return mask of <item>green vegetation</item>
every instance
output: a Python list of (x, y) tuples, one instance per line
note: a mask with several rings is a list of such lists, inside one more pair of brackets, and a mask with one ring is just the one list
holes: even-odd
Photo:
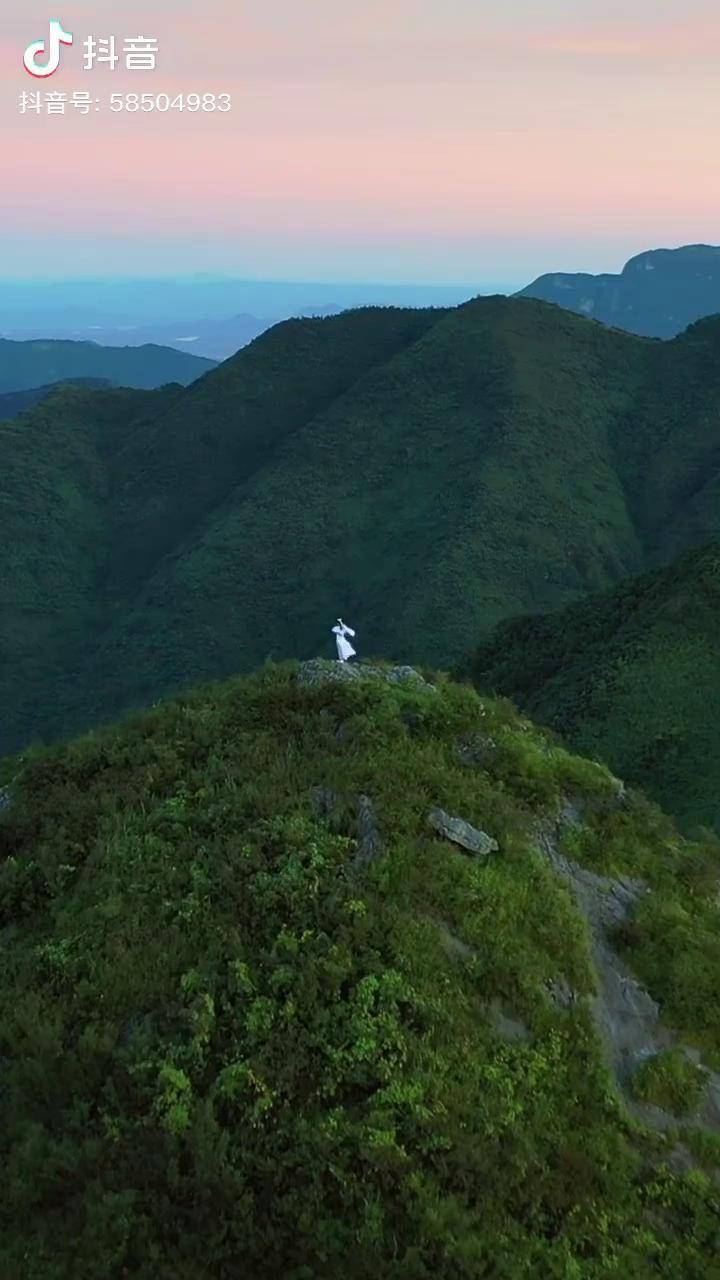
[[(56, 391), (61, 384), (54, 383), (44, 386), (35, 387), (29, 390), (24, 390), (0, 394), (0, 421), (6, 421), (15, 417), (41, 403), (47, 396)], [(98, 388), (111, 385), (107, 379), (97, 378), (80, 378), (76, 377), (68, 380), (74, 385)]]
[(186, 386), (214, 367), (216, 362), (167, 347), (149, 344), (138, 347), (104, 347), (96, 343), (53, 339), (18, 341), (0, 338), (0, 393), (17, 392), (33, 388), (45, 388), (52, 383), (76, 379), (106, 379), (118, 385), (151, 389), (173, 381)]
[(639, 1101), (667, 1109), (680, 1116), (694, 1111), (700, 1099), (704, 1077), (702, 1071), (680, 1051), (672, 1050), (658, 1055), (643, 1063), (634, 1076), (632, 1082), (633, 1092)]
[(686, 555), (667, 568), (623, 582), (618, 588), (556, 613), (507, 622), (479, 647), (467, 669), (479, 686), (505, 693), (537, 719), (559, 731), (577, 751), (607, 761), (613, 770), (653, 796), (687, 828), (720, 826), (720, 565), (720, 547), (716, 544)]
[[(30, 1280), (225, 1280), (384, 1279), (719, 1280), (720, 1204), (713, 1169), (718, 1151), (703, 1134), (696, 1142), (700, 1167), (672, 1173), (669, 1140), (632, 1120), (608, 1073), (586, 1000), (596, 985), (585, 922), (534, 840), (538, 823), (553, 823), (566, 796), (581, 797), (592, 820), (579, 829), (586, 865), (647, 877), (665, 913), (666, 929), (623, 939), (633, 964), (652, 972), (651, 994), (673, 1010), (677, 973), (695, 960), (706, 935), (666, 927), (692, 914), (718, 943), (720, 915), (710, 884), (719, 867), (713, 845), (687, 843), (652, 805), (631, 793), (619, 804), (617, 784), (605, 767), (576, 759), (503, 702), (482, 698), (468, 686), (398, 687), (371, 680), (304, 688), (292, 664), (268, 665), (256, 675), (205, 687), (63, 746), (32, 749), (2, 764), (11, 799), (0, 820), (0, 1274)], [(478, 861), (437, 836), (427, 821), (433, 805), (459, 815), (498, 839), (500, 852)], [(690, 1001), (683, 1010), (685, 1035), (720, 1056), (720, 991), (708, 982), (702, 1010)], [(358, 865), (357, 797), (371, 801), (384, 852), (366, 867)], [(581, 997), (569, 1010), (555, 1008), (545, 987), (563, 977)], [(491, 1013), (497, 1002), (526, 1032), (509, 1041)], [(318, 787), (333, 800), (317, 807)]]
[(1, 752), (91, 726), (202, 680), (253, 668), (268, 658), (304, 657), (328, 650), (328, 627), (340, 611), (359, 625), (361, 652), (445, 666), (458, 661), (505, 617), (563, 607), (720, 533), (717, 460), (720, 443), (720, 321), (706, 323), (668, 344), (630, 337), (542, 303), (489, 297), (451, 311), (372, 309), (279, 325), (188, 388), (149, 393), (60, 391), (14, 423), (0, 425), (1, 582), (0, 662)]

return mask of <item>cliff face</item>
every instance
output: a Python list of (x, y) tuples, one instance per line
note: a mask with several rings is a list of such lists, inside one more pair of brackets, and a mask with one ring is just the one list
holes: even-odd
[(630, 332), (651, 337), (672, 338), (700, 318), (720, 312), (720, 247), (695, 244), (672, 250), (662, 249), (645, 252), (629, 260), (620, 274), (550, 273), (541, 276), (517, 295), (556, 303), (563, 307)]

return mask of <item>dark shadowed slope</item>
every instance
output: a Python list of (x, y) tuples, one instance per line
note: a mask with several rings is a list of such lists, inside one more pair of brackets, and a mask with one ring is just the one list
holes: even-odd
[(509, 695), (537, 718), (562, 732), (577, 750), (604, 759), (623, 776), (644, 787), (687, 826), (703, 824), (720, 828), (720, 547), (716, 544), (684, 556), (669, 567), (624, 583), (612, 591), (554, 614), (505, 622), (475, 653), (469, 670), (477, 684)]
[(541, 276), (517, 295), (554, 302), (566, 308), (634, 333), (665, 338), (673, 337), (694, 321), (720, 312), (720, 247), (704, 245), (691, 245), (672, 250), (662, 249), (645, 252), (631, 259), (620, 274), (550, 273)]
[(173, 382), (187, 385), (215, 366), (215, 361), (179, 352), (171, 348), (149, 345), (138, 347), (103, 347), (91, 342), (77, 342), (48, 339), (17, 342), (0, 338), (0, 393), (19, 391), (46, 386), (52, 383), (88, 377), (105, 379), (117, 385), (149, 389)]
[[(58, 389), (59, 383), (53, 383), (46, 386), (36, 387), (29, 390), (10, 392), (0, 395), (0, 421), (6, 421), (17, 417), (22, 413), (40, 403)], [(110, 386), (109, 380), (100, 378), (74, 378), (70, 380), (73, 385), (97, 389)]]
[[(13, 536), (0, 551), (6, 639), (3, 656), (9, 746), (37, 733), (95, 721), (193, 680), (252, 666), (272, 654), (305, 656), (325, 649), (338, 611), (358, 625), (361, 650), (449, 665), (470, 651), (497, 622), (510, 615), (559, 607), (672, 557), (675, 551), (720, 535), (716, 488), (720, 471), (720, 322), (706, 322), (668, 345), (628, 336), (538, 302), (480, 298), (451, 312), (377, 309), (280, 325), (191, 387), (123, 400), (121, 393), (65, 393), (1, 432), (3, 502), (13, 515)], [(20, 673), (18, 650), (37, 675), (31, 695)], [(48, 560), (43, 547), (58, 532), (58, 553)], [(68, 582), (83, 583), (69, 609)]]

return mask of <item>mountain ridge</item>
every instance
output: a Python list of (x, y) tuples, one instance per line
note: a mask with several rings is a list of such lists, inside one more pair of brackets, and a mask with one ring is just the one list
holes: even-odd
[(0, 394), (24, 391), (81, 377), (100, 377), (116, 384), (145, 389), (153, 389), (165, 383), (175, 382), (187, 385), (215, 366), (215, 361), (154, 344), (132, 347), (103, 347), (91, 342), (77, 342), (60, 339), (31, 339), (22, 341), (0, 338)]
[(476, 652), (463, 670), (479, 683), (515, 700), (526, 712), (558, 731), (576, 750), (602, 759), (634, 784), (643, 788), (686, 826), (720, 828), (717, 724), (720, 716), (720, 544), (714, 543), (686, 554), (666, 567), (623, 582), (617, 587), (557, 613), (512, 620), (500, 626)]
[[(38, 404), (64, 384), (56, 382), (46, 385), (19, 391), (0, 394), (0, 421), (6, 421), (19, 416), (22, 413)], [(74, 385), (84, 386), (98, 389), (112, 385), (107, 379), (97, 378), (74, 378), (67, 380)]]
[(670, 249), (645, 250), (628, 260), (619, 274), (605, 273), (600, 274), (557, 272), (545, 273), (514, 296), (546, 300), (629, 332), (668, 339), (676, 336), (695, 320), (720, 312), (720, 247), (700, 244)]
[[(260, 663), (269, 655), (308, 657), (327, 643), (327, 628), (339, 612), (359, 626), (363, 652), (451, 666), (506, 616), (561, 607), (720, 534), (717, 339), (720, 323), (710, 321), (667, 344), (614, 331), (541, 302), (495, 298), (475, 300), (451, 311), (368, 309), (277, 326), (190, 387), (153, 392), (59, 392), (23, 419), (22, 436), (8, 424), (0, 432), (6, 509), (14, 514), (3, 566), (7, 606), (1, 636), (6, 749), (30, 736), (95, 723), (189, 683)], [(76, 472), (76, 498), (52, 499), (59, 527), (42, 530), (53, 485), (52, 472), (30, 479), (51, 444)], [(20, 576), (12, 543), (23, 544), (29, 566), (39, 535), (66, 548), (61, 559)], [(77, 551), (78, 574), (71, 612), (64, 621), (67, 572)], [(18, 501), (28, 484), (47, 498)]]

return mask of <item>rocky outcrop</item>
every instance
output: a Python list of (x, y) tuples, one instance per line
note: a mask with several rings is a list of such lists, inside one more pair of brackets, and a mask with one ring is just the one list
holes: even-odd
[(371, 800), (365, 795), (359, 795), (357, 803), (357, 819), (358, 847), (353, 866), (357, 869), (363, 869), (378, 858), (383, 853), (383, 846), (379, 831), (374, 807)]
[(497, 742), (488, 734), (478, 732), (464, 736), (457, 742), (457, 755), (462, 764), (472, 767), (483, 767), (497, 750)]
[(441, 809), (435, 808), (430, 811), (428, 820), (433, 829), (444, 838), (454, 843), (475, 856), (486, 857), (490, 854), (498, 851), (499, 846), (496, 840), (483, 831), (476, 828), (461, 818), (451, 816)]
[(297, 675), (298, 684), (305, 687), (315, 687), (329, 683), (350, 683), (371, 679), (379, 680), (392, 685), (406, 685), (432, 690), (436, 687), (428, 683), (414, 668), (407, 666), (381, 667), (363, 663), (343, 662), (317, 658), (301, 663)]
[(330, 788), (319, 786), (311, 788), (310, 797), (311, 807), (314, 814), (318, 817), (325, 818), (331, 815), (333, 811), (337, 809), (342, 801), (342, 797), (340, 793)]
[[(592, 955), (597, 975), (598, 989), (591, 1001), (591, 1011), (605, 1050), (607, 1060), (632, 1112), (639, 1120), (660, 1131), (677, 1126), (678, 1118), (658, 1107), (642, 1106), (632, 1098), (631, 1078), (642, 1063), (672, 1048), (678, 1048), (704, 1073), (706, 1084), (702, 1101), (688, 1122), (708, 1132), (720, 1133), (720, 1076), (702, 1065), (699, 1050), (681, 1044), (678, 1035), (662, 1023), (659, 1005), (637, 980), (613, 948), (612, 935), (614, 929), (631, 918), (638, 905), (651, 890), (639, 880), (601, 876), (569, 860), (558, 851), (558, 838), (569, 819), (562, 817), (557, 827), (544, 826), (537, 833), (538, 846), (558, 874), (567, 884), (589, 927)], [(548, 992), (556, 1007), (563, 1007), (567, 984), (562, 979), (558, 988)], [(573, 810), (572, 823), (578, 821)]]
[(545, 987), (547, 994), (552, 1003), (557, 1009), (566, 1010), (574, 1006), (580, 998), (578, 992), (573, 989), (565, 977), (562, 976), (545, 982)]
[(528, 1041), (533, 1037), (530, 1029), (525, 1022), (504, 1006), (498, 998), (490, 1002), (489, 1011), (490, 1020), (497, 1034), (507, 1041)]
[(328, 787), (316, 786), (311, 789), (310, 796), (311, 809), (318, 818), (327, 819), (344, 808), (349, 817), (349, 811), (355, 810), (354, 831), (357, 841), (357, 847), (351, 865), (354, 870), (362, 870), (382, 855), (384, 849), (379, 830), (374, 804), (367, 795), (361, 794), (354, 799)]
[(11, 799), (9, 787), (2, 787), (0, 790), (0, 812), (8, 807), (9, 807)]
[(593, 957), (598, 979), (598, 992), (592, 1002), (593, 1015), (605, 1047), (608, 1060), (619, 1083), (626, 1085), (638, 1065), (648, 1057), (670, 1047), (673, 1039), (661, 1026), (657, 1004), (634, 978), (610, 945), (609, 935), (613, 929), (630, 918), (641, 898), (650, 891), (640, 881), (612, 879), (589, 871), (564, 857), (558, 850), (556, 836), (549, 830), (539, 832), (539, 846), (555, 870), (567, 884), (589, 926)]

